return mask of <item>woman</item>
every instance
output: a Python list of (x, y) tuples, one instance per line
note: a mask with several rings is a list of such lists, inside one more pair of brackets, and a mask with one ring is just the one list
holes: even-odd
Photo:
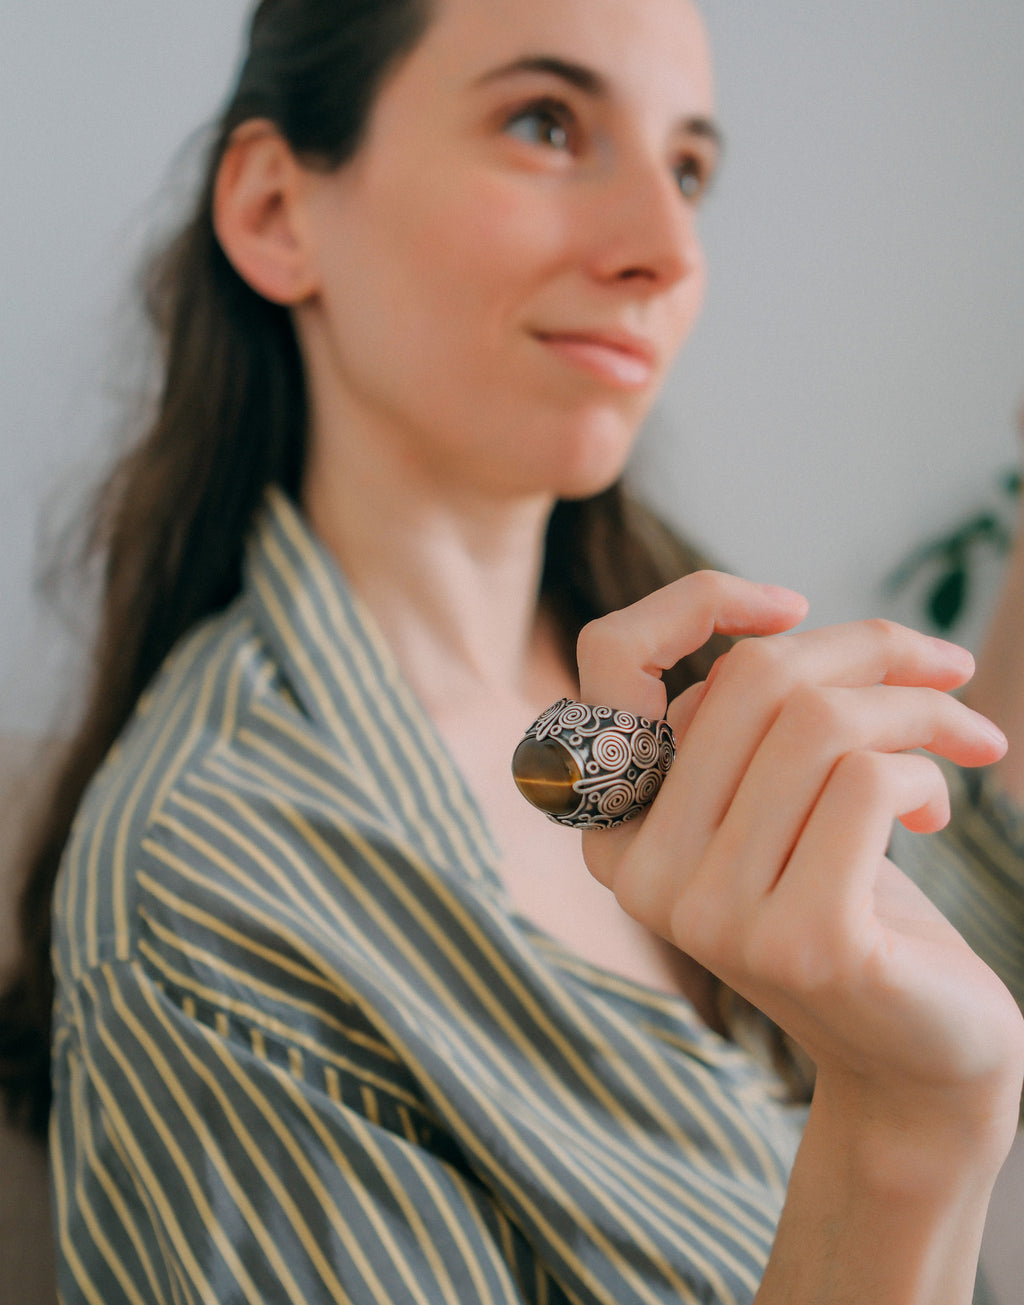
[[(164, 260), (155, 289), (167, 340), (165, 389), (150, 438), (111, 481), (101, 530), (108, 558), (107, 607), (91, 710), (65, 770), (60, 801), (80, 813), (42, 848), (26, 901), (27, 938), (39, 955), (56, 859), (53, 1166), (64, 1300), (459, 1300), (968, 1302), (988, 1194), (1014, 1130), (1024, 1056), (1021, 1018), (1005, 987), (885, 857), (891, 822), (934, 831), (947, 815), (946, 787), (922, 747), (964, 767), (997, 762), (1006, 746), (1000, 731), (948, 695), (973, 669), (961, 649), (879, 623), (780, 637), (806, 613), (799, 595), (698, 570), (616, 488), (636, 430), (701, 304), (704, 277), (695, 216), (718, 153), (708, 55), (699, 17), (685, 0), (453, 0), (359, 3), (263, 0), (194, 219)], [(509, 758), (527, 723), (563, 696), (671, 722), (679, 751), (660, 795), (641, 818), (582, 839), (529, 813), (508, 779)], [(810, 1111), (785, 1094), (783, 1052), (746, 1003), (758, 1007), (816, 1063)], [(28, 1043), (48, 986), (37, 966), (7, 998)], [(977, 933), (1014, 971), (1014, 922), (982, 920)], [(1010, 856), (1005, 836), (977, 873)]]

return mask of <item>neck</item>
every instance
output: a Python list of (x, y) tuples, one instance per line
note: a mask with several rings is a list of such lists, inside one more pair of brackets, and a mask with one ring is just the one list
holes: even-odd
[(309, 519), (375, 617), (404, 670), (428, 707), (440, 715), (481, 690), (530, 699), (545, 691), (556, 662), (566, 672), (558, 638), (538, 607), (545, 530), (552, 505), (550, 498), (483, 499), (451, 485), (431, 485), (428, 471), (387, 455), (387, 444), (376, 446), (371, 456), (360, 458), (358, 442), (314, 442), (302, 498)]

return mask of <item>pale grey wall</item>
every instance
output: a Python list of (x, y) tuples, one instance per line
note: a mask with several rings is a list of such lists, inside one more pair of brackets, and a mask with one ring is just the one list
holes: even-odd
[[(1015, 0), (871, 0), (824, 4), (817, 0), (708, 0), (706, 7), (717, 50), (722, 114), (729, 139), (725, 170), (704, 218), (713, 272), (709, 309), (640, 451), (639, 476), (665, 509), (735, 569), (804, 588), (820, 622), (876, 609), (879, 578), (912, 542), (989, 497), (995, 473), (1014, 457), (1012, 418), (1024, 381), (1024, 4)], [(41, 728), (64, 676), (29, 593), (36, 522), (67, 501), (100, 444), (122, 379), (107, 361), (125, 324), (123, 285), (155, 208), (153, 198), (181, 141), (213, 111), (235, 60), (245, 0), (4, 0), (0, 7), (0, 125), (4, 186), (0, 215), (0, 453), (0, 730)]]
[(1014, 0), (866, 0), (823, 4), (819, 0), (711, 1), (705, 6), (717, 50), (721, 109), (729, 139), (722, 184), (706, 211), (705, 230), (713, 270), (708, 311), (677, 372), (660, 421), (642, 457), (644, 479), (664, 508), (693, 529), (729, 566), (802, 589), (812, 599), (812, 619), (821, 622), (870, 613), (879, 606), (878, 581), (912, 544), (991, 498), (994, 473), (1015, 459), (1014, 417), (1024, 390), (1024, 3)]
[(0, 269), (0, 672), (0, 732), (50, 728), (55, 704), (66, 698), (68, 643), (31, 600), (37, 531), (66, 514), (100, 460), (125, 379), (119, 372), (126, 326), (127, 285), (155, 216), (165, 206), (155, 199), (185, 138), (214, 113), (237, 58), (246, 0), (0, 0)]

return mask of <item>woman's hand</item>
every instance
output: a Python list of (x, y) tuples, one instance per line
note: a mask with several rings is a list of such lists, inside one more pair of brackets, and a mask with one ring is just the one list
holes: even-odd
[(631, 915), (671, 941), (759, 1007), (800, 1043), (818, 1066), (820, 1089), (868, 1116), (880, 1110), (892, 1128), (926, 1134), (936, 1118), (955, 1115), (966, 1145), (1008, 1146), (1024, 1062), (1024, 1026), (1005, 987), (885, 855), (894, 817), (916, 830), (935, 831), (949, 818), (945, 784), (936, 763), (912, 750), (923, 749), (970, 767), (1001, 758), (1006, 740), (994, 726), (947, 694), (970, 678), (974, 662), (964, 650), (890, 623), (869, 621), (785, 636), (806, 613), (806, 602), (793, 593), (703, 571), (585, 628), (579, 644), (581, 697), (652, 717), (664, 715), (666, 703), (659, 672), (702, 644), (712, 631), (764, 637), (742, 640), (716, 665), (710, 677), (668, 706), (678, 745), (676, 762), (650, 811), (620, 828), (584, 836), (588, 867)]

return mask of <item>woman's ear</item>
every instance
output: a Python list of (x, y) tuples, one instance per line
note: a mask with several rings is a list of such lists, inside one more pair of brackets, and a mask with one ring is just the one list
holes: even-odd
[(224, 253), (240, 276), (258, 293), (272, 302), (293, 307), (309, 297), (317, 288), (316, 263), (302, 217), (303, 170), (288, 145), (271, 122), (254, 119), (241, 125), (232, 135), (218, 169), (213, 198), (213, 226)]

